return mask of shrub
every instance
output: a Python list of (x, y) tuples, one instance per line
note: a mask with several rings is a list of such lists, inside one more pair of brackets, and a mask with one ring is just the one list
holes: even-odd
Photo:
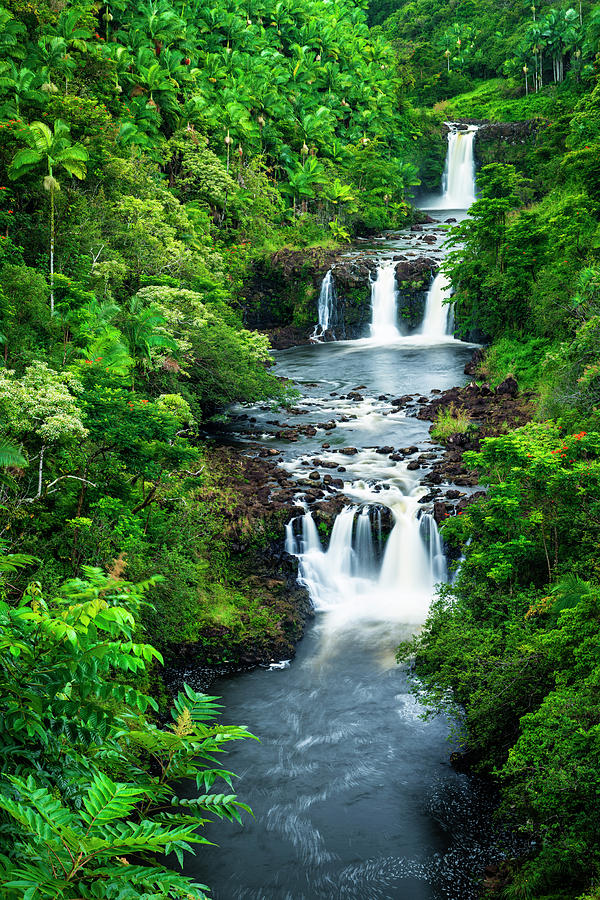
[(447, 441), (451, 435), (466, 433), (471, 423), (470, 415), (468, 411), (451, 403), (448, 408), (439, 410), (434, 424), (431, 429), (431, 434), (434, 439), (443, 442)]

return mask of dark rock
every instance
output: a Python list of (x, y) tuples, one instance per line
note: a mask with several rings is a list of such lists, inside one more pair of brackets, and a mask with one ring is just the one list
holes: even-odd
[(441, 492), (440, 488), (435, 487), (431, 488), (430, 492), (419, 499), (418, 503), (423, 504), (430, 503), (434, 502)]
[(457, 221), (458, 220), (454, 217), (450, 217), (445, 220), (446, 223), (449, 224), (456, 223)]
[(419, 470), (421, 467), (420, 463), (415, 460), (410, 462), (407, 465), (407, 470), (412, 471)]
[(445, 503), (441, 501), (434, 502), (434, 507), (433, 516), (437, 524), (440, 525), (448, 516), (448, 512), (447, 507)]
[(422, 225), (418, 224), (414, 224), (410, 227), (410, 231), (414, 233), (417, 232), (421, 232), (424, 230), (423, 229)]
[(496, 387), (496, 395), (506, 395), (515, 398), (519, 392), (518, 382), (513, 376), (509, 376)]
[(422, 321), (425, 309), (427, 294), (432, 279), (438, 269), (438, 263), (432, 258), (418, 256), (414, 258), (398, 262), (396, 266), (397, 298), (397, 305), (399, 320), (410, 330), (416, 328)]
[(391, 406), (401, 407), (405, 406), (409, 402), (413, 400), (412, 395), (403, 395), (403, 396), (395, 399), (391, 401)]
[(352, 400), (358, 402), (360, 402), (364, 400), (364, 398), (360, 393), (353, 391), (347, 395), (347, 399)]
[(384, 447), (377, 448), (375, 452), (378, 454), (384, 455), (388, 455), (394, 452), (394, 448), (390, 446), (386, 446)]
[(466, 364), (464, 368), (464, 372), (466, 375), (473, 376), (477, 374), (485, 355), (485, 350), (482, 348), (477, 348), (474, 352), (470, 360)]
[(358, 452), (357, 448), (353, 447), (349, 447), (345, 448), (342, 448), (337, 451), (340, 453), (349, 456), (353, 456), (357, 454)]
[(315, 481), (320, 481), (321, 479), (320, 473), (316, 471), (312, 471), (308, 476), (310, 480)]

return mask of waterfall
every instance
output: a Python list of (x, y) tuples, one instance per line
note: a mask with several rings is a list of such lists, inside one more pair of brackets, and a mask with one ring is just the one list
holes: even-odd
[(322, 548), (317, 528), (312, 517), (312, 515), (309, 510), (302, 518), (302, 553), (321, 552)]
[(359, 576), (362, 574), (372, 577), (376, 570), (376, 560), (375, 547), (370, 516), (370, 511), (368, 507), (364, 507), (356, 520), (355, 551), (355, 555), (353, 559), (353, 574)]
[(475, 200), (475, 177), (474, 144), (477, 127), (465, 131), (453, 129), (448, 133), (448, 147), (445, 170), (443, 178), (443, 197), (439, 208), (446, 209), (468, 209)]
[(322, 281), (318, 305), (318, 322), (311, 337), (315, 341), (321, 341), (326, 333), (330, 328), (332, 322), (335, 297), (335, 284), (331, 268), (326, 274)]
[(428, 514), (424, 514), (420, 521), (420, 531), (425, 544), (428, 549), (429, 565), (433, 578), (436, 583), (446, 581), (448, 577), (447, 561), (441, 537), (434, 518)]
[(446, 563), (441, 540), (434, 519), (428, 514), (419, 519), (419, 505), (416, 497), (410, 495), (397, 498), (391, 507), (394, 524), (381, 559), (377, 548), (380, 519), (377, 509), (370, 506), (347, 506), (336, 517), (327, 549), (323, 549), (310, 511), (302, 519), (303, 538), (300, 547), (296, 544), (301, 582), (308, 587), (315, 609), (332, 613), (344, 622), (354, 622), (358, 619), (377, 621), (398, 621), (411, 624), (421, 624), (425, 619), (436, 583), (446, 580)]
[(443, 303), (448, 297), (451, 288), (451, 284), (445, 273), (439, 272), (434, 279), (427, 295), (424, 318), (419, 331), (422, 335), (432, 339), (441, 338), (449, 334), (451, 325), (451, 305)]
[(291, 555), (296, 555), (298, 551), (296, 539), (294, 533), (294, 523), (297, 519), (292, 519), (285, 527), (285, 551)]
[(371, 300), (372, 310), (371, 337), (375, 340), (382, 343), (390, 343), (398, 339), (401, 335), (397, 326), (396, 298), (397, 292), (395, 266), (393, 262), (387, 262), (378, 268), (376, 280), (371, 283)]

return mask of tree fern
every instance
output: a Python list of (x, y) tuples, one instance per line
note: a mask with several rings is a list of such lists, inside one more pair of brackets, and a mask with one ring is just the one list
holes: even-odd
[(21, 451), (16, 445), (5, 440), (0, 440), (0, 467), (18, 467), (25, 466), (27, 463), (26, 459)]
[[(228, 742), (249, 736), (245, 728), (216, 724), (217, 698), (200, 694), (185, 686), (174, 703), (171, 726), (163, 729), (146, 717), (146, 711), (157, 706), (151, 698), (119, 678), (122, 672), (143, 675), (147, 666), (161, 656), (152, 647), (133, 640), (137, 628), (134, 614), (153, 579), (139, 585), (113, 580), (96, 568), (84, 568), (82, 577), (65, 583), (61, 597), (48, 604), (33, 586), (17, 608), (0, 602), (0, 809), (16, 826), (0, 834), (6, 852), (0, 859), (0, 882), (7, 900), (59, 898), (66, 900), (147, 900), (151, 898), (205, 898), (205, 887), (159, 864), (169, 854), (182, 864), (185, 854), (208, 842), (198, 830), (211, 817), (239, 821), (248, 808), (231, 793), (206, 791), (219, 782), (230, 786), (234, 775), (215, 763)], [(182, 779), (195, 779), (203, 793), (193, 801), (180, 798), (176, 788)], [(17, 568), (30, 558), (12, 561), (6, 556), (4, 566)], [(133, 853), (137, 865), (129, 865)]]

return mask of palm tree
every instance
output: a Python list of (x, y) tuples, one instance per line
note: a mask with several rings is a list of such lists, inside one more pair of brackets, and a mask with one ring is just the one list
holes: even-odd
[[(126, 319), (122, 327), (128, 346), (130, 354), (136, 365), (140, 367), (142, 371), (151, 367), (153, 362), (153, 351), (162, 349), (175, 352), (179, 349), (176, 341), (168, 334), (165, 328), (166, 320), (160, 311), (151, 307), (145, 307), (140, 297), (133, 297), (130, 301)], [(134, 374), (132, 369), (132, 388), (134, 385)]]
[(1, 468), (22, 466), (26, 464), (26, 459), (18, 447), (12, 441), (8, 441), (4, 438), (0, 438), (0, 466)]
[(25, 28), (21, 22), (14, 18), (12, 14), (3, 8), (0, 8), (0, 57), (4, 59), (8, 58), (21, 59), (25, 58), (24, 44)]
[(21, 68), (17, 66), (11, 61), (9, 65), (4, 67), (0, 76), (0, 89), (5, 89), (11, 93), (13, 98), (12, 105), (10, 101), (3, 109), (4, 115), (20, 118), (20, 105), (22, 101), (44, 103), (45, 95), (35, 87), (39, 77), (33, 71), (25, 67)]
[(47, 172), (43, 179), (43, 186), (50, 196), (50, 311), (54, 315), (54, 260), (55, 238), (55, 194), (61, 187), (54, 173), (62, 168), (70, 175), (82, 180), (87, 173), (85, 163), (88, 159), (88, 153), (82, 145), (70, 143), (70, 128), (62, 119), (56, 119), (52, 132), (46, 123), (35, 121), (28, 128), (25, 135), (30, 147), (17, 151), (8, 169), (8, 175), (12, 180), (16, 180), (43, 165)]
[(75, 63), (69, 56), (67, 43), (63, 37), (46, 35), (38, 41), (38, 49), (42, 63), (41, 71), (46, 75), (46, 81), (42, 86), (42, 90), (47, 93), (57, 93), (58, 89), (53, 81), (55, 73), (64, 75), (65, 81), (65, 94), (67, 89), (69, 74), (75, 70)]

